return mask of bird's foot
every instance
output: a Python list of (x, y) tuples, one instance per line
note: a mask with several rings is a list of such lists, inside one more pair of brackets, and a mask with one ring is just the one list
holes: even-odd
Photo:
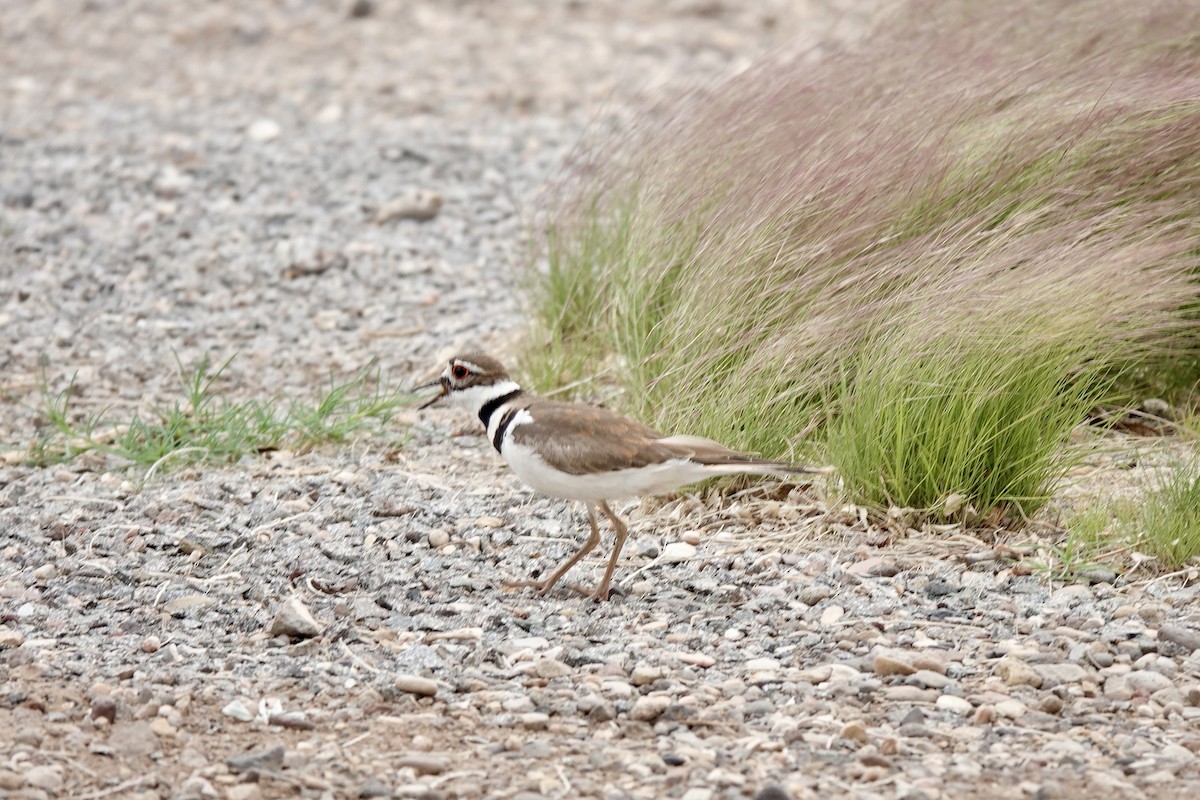
[[(588, 597), (597, 602), (602, 602), (613, 596), (624, 596), (625, 592), (618, 587), (600, 586), (594, 589), (574, 583), (563, 583), (562, 587), (583, 596)], [(552, 590), (557, 582), (547, 581), (541, 581), (534, 579), (524, 579), (526, 580), (504, 581), (502, 586), (509, 589), (524, 588), (533, 588), (538, 590), (539, 596), (544, 596)]]

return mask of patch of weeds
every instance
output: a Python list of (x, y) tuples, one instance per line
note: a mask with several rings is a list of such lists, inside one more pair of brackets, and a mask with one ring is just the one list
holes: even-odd
[(367, 366), (346, 381), (330, 380), (329, 386), (306, 401), (293, 401), (284, 408), (278, 400), (232, 400), (215, 390), (215, 384), (232, 362), (233, 356), (214, 368), (207, 353), (191, 371), (175, 358), (183, 397), (170, 406), (155, 408), (148, 415), (136, 412), (126, 421), (111, 419), (107, 410), (81, 416), (73, 413), (74, 381), (55, 393), (43, 380), (41, 410), (47, 424), (30, 449), (27, 462), (38, 465), (68, 462), (84, 453), (99, 452), (136, 466), (149, 467), (147, 477), (169, 462), (173, 466), (198, 463), (230, 464), (245, 456), (286, 448), (304, 451), (324, 443), (345, 442), (352, 434), (386, 425), (399, 408), (411, 402), (406, 393), (389, 388), (378, 373)]
[(1084, 579), (1099, 569), (1108, 569), (1114, 553), (1118, 551), (1128, 524), (1133, 514), (1133, 507), (1126, 503), (1104, 503), (1087, 509), (1070, 520), (1067, 525), (1066, 536), (1062, 540), (1039, 548), (1038, 557), (1030, 561), (1034, 569), (1054, 581), (1069, 582)]
[(1036, 512), (1049, 497), (1055, 480), (1065, 472), (1073, 452), (1063, 445), (1088, 408), (1104, 395), (1105, 381), (1070, 370), (1078, 361), (1079, 344), (1072, 335), (1056, 342), (1034, 327), (1024, 332), (1015, 321), (1016, 333), (985, 328), (968, 335), (956, 334), (930, 338), (920, 329), (904, 329), (880, 340), (869, 356), (865, 354), (832, 404), (840, 410), (828, 429), (828, 454), (853, 502), (884, 508), (895, 506), (925, 510), (932, 517), (954, 517), (969, 505), (968, 518), (984, 518), (991, 524), (1018, 524)]
[(1160, 478), (1154, 487), (1138, 507), (1132, 525), (1139, 547), (1146, 549), (1171, 567), (1179, 567), (1195, 558), (1200, 552), (1200, 461), (1193, 461), (1174, 468)]

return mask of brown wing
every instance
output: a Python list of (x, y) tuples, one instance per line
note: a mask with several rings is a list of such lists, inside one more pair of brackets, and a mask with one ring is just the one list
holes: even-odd
[(536, 448), (541, 457), (551, 466), (569, 474), (583, 474), (656, 464), (679, 456), (670, 449), (659, 445), (662, 435), (647, 426), (604, 408), (538, 399), (527, 406), (535, 424), (514, 426), (508, 434), (516, 443)]

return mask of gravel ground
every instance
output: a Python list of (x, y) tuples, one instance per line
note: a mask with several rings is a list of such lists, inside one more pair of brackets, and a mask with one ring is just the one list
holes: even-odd
[[(635, 531), (612, 603), (598, 605), (565, 591), (543, 599), (500, 583), (550, 568), (579, 542), (583, 513), (522, 488), (463, 416), (437, 411), (398, 419), (393, 440), (375, 437), (314, 454), (272, 453), (229, 468), (181, 469), (140, 484), (140, 474), (88, 459), (45, 469), (0, 463), (0, 797), (43, 798), (732, 798), (1185, 797), (1200, 791), (1200, 587), (1195, 572), (1135, 580), (1095, 570), (1090, 584), (1059, 585), (1014, 566), (977, 539), (952, 532), (882, 535), (851, 509), (826, 508), (820, 487), (762, 486), (734, 498), (685, 498), (627, 506)], [(784, 40), (838, 47), (861, 35), (870, 2), (757, 3), (751, 12), (723, 2), (265, 2), (245, 5), (46, 0), (0, 7), (0, 442), (18, 448), (34, 434), (40, 376), (60, 387), (74, 374), (79, 409), (120, 413), (177, 397), (173, 363), (238, 354), (219, 386), (233, 397), (298, 396), (373, 359), (400, 380), (428, 371), (444, 353), (470, 345), (504, 352), (521, 323), (516, 282), (530, 210), (587, 124), (612, 125), (667, 83), (724, 74)], [(585, 561), (581, 579), (600, 573), (600, 558)]]

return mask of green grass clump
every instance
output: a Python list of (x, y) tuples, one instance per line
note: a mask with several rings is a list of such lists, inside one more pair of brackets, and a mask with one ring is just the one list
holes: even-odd
[(533, 386), (545, 390), (601, 378), (618, 406), (664, 431), (707, 435), (736, 448), (792, 459), (827, 457), (844, 477), (853, 500), (934, 508), (949, 492), (980, 509), (1030, 513), (1062, 467), (1053, 454), (1089, 402), (1135, 400), (1163, 391), (1182, 401), (1200, 379), (1200, 46), (1200, 6), (1103, 0), (1001, 3), (907, 2), (861, 47), (814, 62), (783, 52), (723, 84), (689, 95), (635, 129), (589, 150), (553, 200), (543, 258), (532, 276), (532, 329), (521, 365)]
[(233, 401), (216, 391), (215, 385), (234, 357), (213, 368), (207, 353), (191, 371), (176, 359), (183, 398), (170, 406), (157, 408), (148, 414), (134, 413), (127, 421), (117, 421), (104, 412), (81, 416), (73, 412), (74, 382), (56, 393), (44, 384), (42, 413), (46, 423), (30, 449), (28, 462), (39, 465), (67, 462), (87, 452), (103, 453), (128, 464), (151, 468), (151, 473), (166, 463), (175, 466), (198, 463), (232, 463), (244, 456), (285, 448), (304, 450), (320, 444), (342, 442), (357, 432), (386, 425), (398, 408), (411, 402), (407, 395), (388, 388), (366, 367), (347, 381), (335, 382), (309, 400), (292, 402), (285, 409), (276, 401), (247, 400)]
[(872, 345), (829, 406), (838, 409), (826, 432), (829, 459), (836, 464), (845, 489), (861, 503), (884, 508), (895, 506), (928, 510), (936, 517), (974, 522), (983, 518), (996, 525), (1019, 522), (1036, 512), (1050, 496), (1052, 484), (1071, 464), (1070, 451), (1063, 448), (1073, 428), (1106, 389), (1107, 381), (1090, 371), (1077, 371), (1082, 343), (1072, 336), (1062, 341), (1039, 341), (1036, 327), (998, 340), (989, 329), (972, 336), (965, 330), (924, 342), (915, 339), (911, 330), (902, 330)]
[(1140, 547), (1149, 551), (1170, 566), (1177, 567), (1187, 563), (1200, 554), (1200, 462), (1193, 462), (1174, 469), (1160, 480), (1138, 507), (1133, 523), (1135, 535)]

